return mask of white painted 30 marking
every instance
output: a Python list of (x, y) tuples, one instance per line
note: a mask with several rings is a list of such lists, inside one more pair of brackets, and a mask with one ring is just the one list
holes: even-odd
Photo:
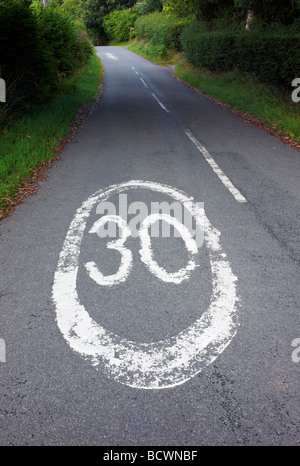
[[(188, 279), (191, 271), (195, 269), (197, 265), (192, 257), (198, 253), (198, 249), (196, 241), (192, 238), (191, 234), (187, 227), (181, 223), (175, 218), (165, 214), (152, 214), (145, 218), (139, 231), (139, 235), (141, 243), (140, 255), (142, 261), (150, 271), (158, 278), (165, 282), (179, 284), (184, 280)], [(187, 266), (174, 273), (169, 273), (164, 269), (154, 260), (151, 245), (151, 238), (148, 232), (149, 227), (158, 220), (162, 220), (174, 226), (181, 235), (184, 241), (189, 254), (189, 261)], [(118, 284), (126, 280), (132, 267), (132, 254), (130, 250), (124, 247), (125, 240), (131, 235), (130, 229), (122, 217), (114, 215), (106, 215), (95, 222), (89, 233), (97, 233), (105, 223), (114, 222), (121, 228), (122, 234), (120, 239), (108, 243), (106, 248), (118, 250), (121, 255), (121, 263), (117, 273), (109, 276), (104, 276), (93, 261), (85, 264), (85, 267), (90, 277), (99, 285), (110, 286)]]
[[(54, 279), (53, 290), (53, 299), (55, 304), (57, 324), (70, 347), (115, 381), (133, 387), (143, 389), (160, 389), (177, 386), (187, 381), (199, 373), (204, 367), (213, 362), (228, 345), (236, 333), (237, 323), (237, 309), (236, 278), (231, 269), (230, 264), (222, 250), (219, 239), (220, 233), (211, 225), (204, 212), (193, 200), (180, 190), (150, 181), (132, 180), (97, 192), (86, 200), (77, 211), (68, 231), (60, 256)], [(210, 255), (213, 288), (210, 305), (194, 323), (176, 336), (152, 343), (138, 343), (124, 339), (108, 331), (92, 319), (79, 299), (76, 286), (79, 261), (80, 248), (87, 221), (93, 208), (96, 204), (124, 191), (139, 188), (165, 194), (182, 203), (193, 216), (197, 224), (205, 233), (206, 245)], [(141, 258), (151, 271), (165, 278), (166, 271), (158, 266), (151, 255), (148, 234), (148, 228), (155, 219), (150, 216), (145, 219), (140, 236), (141, 242)], [(110, 243), (110, 247), (118, 250), (122, 254), (121, 267), (125, 268), (112, 276), (108, 280), (120, 280), (130, 272), (131, 257), (129, 252), (126, 260), (125, 256), (126, 248), (123, 248), (124, 239), (128, 233), (125, 224), (119, 223), (122, 231), (121, 239)], [(195, 246), (184, 228), (181, 233), (192, 260), (195, 253)], [(91, 262), (87, 269), (93, 278), (101, 283), (104, 278)], [(189, 262), (187, 267), (189, 274), (193, 267), (193, 262)], [(93, 231), (100, 226), (92, 226)], [(115, 218), (111, 221), (121, 222)]]

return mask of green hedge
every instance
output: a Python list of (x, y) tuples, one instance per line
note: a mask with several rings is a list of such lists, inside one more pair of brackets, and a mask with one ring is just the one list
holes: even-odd
[(36, 8), (30, 7), (30, 2), (23, 0), (0, 0), (0, 76), (6, 81), (7, 91), (7, 108), (21, 103), (25, 107), (30, 103), (40, 103), (55, 93), (59, 86), (62, 79), (72, 74), (84, 64), (92, 51), (91, 46), (86, 36), (79, 30), (68, 16), (50, 7), (40, 7)]
[(7, 87), (7, 100), (14, 94), (14, 100), (18, 100), (18, 96), (29, 95), (34, 94), (33, 83), (37, 74), (46, 75), (47, 70), (41, 56), (41, 50), (38, 45), (38, 34), (33, 14), (26, 3), (19, 1), (0, 1), (0, 72), (1, 78), (5, 79)]
[(141, 16), (136, 20), (135, 27), (136, 34), (138, 39), (145, 39), (150, 41), (149, 46), (149, 51), (156, 55), (162, 56), (165, 55), (168, 49), (172, 49), (179, 51), (181, 47), (180, 37), (185, 25), (185, 21), (165, 16), (163, 13), (155, 12), (150, 14)]
[(90, 43), (81, 31), (78, 30), (74, 22), (68, 15), (56, 9), (39, 7), (34, 13), (38, 33), (39, 45), (45, 53), (46, 50), (51, 64), (51, 68), (54, 69), (55, 75), (59, 78), (71, 75), (77, 69), (86, 61), (91, 51)]
[(122, 10), (116, 10), (112, 11), (109, 15), (105, 16), (103, 22), (103, 27), (109, 39), (113, 40), (114, 39), (120, 42), (129, 40), (130, 36), (130, 29), (134, 27), (135, 22), (138, 16), (137, 11), (133, 8)]
[(277, 85), (290, 86), (293, 79), (300, 76), (300, 34), (274, 34), (259, 32), (250, 32), (246, 31), (241, 33), (227, 32), (203, 32), (196, 23), (186, 27), (181, 34), (181, 43), (183, 52), (189, 61), (195, 65), (205, 67), (213, 71), (228, 71), (236, 69), (238, 70), (252, 73), (260, 79), (266, 82)]

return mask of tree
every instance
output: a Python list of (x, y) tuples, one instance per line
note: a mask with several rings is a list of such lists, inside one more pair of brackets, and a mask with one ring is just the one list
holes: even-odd
[(114, 39), (119, 42), (128, 40), (130, 37), (130, 30), (134, 27), (135, 21), (138, 16), (137, 10), (134, 8), (123, 10), (116, 10), (112, 11), (109, 15), (104, 18), (103, 22), (103, 26), (106, 33), (109, 39)]
[(250, 11), (253, 17), (259, 20), (264, 24), (279, 23), (283, 25), (289, 25), (293, 23), (296, 19), (300, 17), (300, 0), (235, 0), (235, 5), (247, 15)]
[(162, 11), (163, 7), (163, 0), (145, 0), (142, 2), (138, 2), (136, 5), (140, 14), (144, 15), (147, 14), (157, 11)]
[(63, 0), (61, 5), (61, 9), (71, 16), (72, 18), (77, 19), (81, 18), (83, 14), (83, 11), (82, 0)]
[(235, 10), (234, 0), (163, 0), (164, 11), (170, 12), (174, 15), (180, 17), (187, 17), (192, 15), (195, 15), (197, 19), (201, 20), (210, 21), (222, 16), (226, 12)]
[(87, 28), (93, 30), (97, 36), (97, 42), (104, 42), (107, 38), (105, 32), (103, 28), (103, 23), (104, 17), (114, 10), (118, 9), (121, 10), (126, 9), (131, 7), (135, 4), (136, 0), (82, 0), (83, 16), (83, 20)]

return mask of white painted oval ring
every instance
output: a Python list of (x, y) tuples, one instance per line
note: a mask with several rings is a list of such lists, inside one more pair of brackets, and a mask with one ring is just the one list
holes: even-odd
[[(173, 387), (181, 384), (193, 377), (209, 364), (213, 362), (228, 345), (234, 336), (238, 325), (236, 284), (237, 278), (233, 273), (219, 242), (220, 233), (211, 225), (204, 212), (184, 192), (169, 186), (149, 181), (133, 180), (100, 190), (88, 198), (77, 211), (66, 236), (55, 274), (52, 294), (56, 310), (56, 318), (58, 326), (70, 347), (117, 382), (140, 389), (159, 389)], [(89, 215), (95, 204), (125, 190), (141, 188), (163, 193), (182, 203), (194, 217), (199, 227), (203, 229), (211, 263), (213, 288), (210, 306), (193, 324), (176, 336), (161, 341), (150, 343), (137, 343), (124, 339), (108, 331), (93, 320), (78, 299), (76, 283), (81, 242)]]

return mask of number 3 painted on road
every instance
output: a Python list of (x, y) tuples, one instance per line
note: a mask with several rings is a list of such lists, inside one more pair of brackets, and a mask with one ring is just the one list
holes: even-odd
[(111, 215), (106, 215), (95, 222), (89, 233), (96, 233), (105, 223), (114, 222), (118, 225), (121, 230), (121, 236), (118, 240), (112, 241), (107, 244), (107, 248), (119, 251), (121, 255), (121, 263), (117, 273), (109, 276), (104, 276), (98, 268), (95, 262), (89, 262), (85, 264), (85, 267), (90, 276), (97, 284), (102, 285), (110, 286), (124, 282), (127, 278), (132, 267), (132, 254), (130, 250), (124, 247), (125, 240), (131, 235), (130, 229), (124, 219), (119, 216)]
[[(196, 241), (192, 237), (189, 229), (175, 218), (165, 214), (151, 214), (143, 220), (139, 234), (141, 245), (140, 253), (142, 261), (153, 274), (165, 282), (179, 284), (183, 281), (188, 279), (192, 270), (197, 266), (193, 258), (198, 252)], [(163, 220), (176, 228), (181, 235), (185, 243), (189, 256), (189, 260), (187, 266), (174, 273), (169, 273), (154, 260), (151, 245), (151, 238), (148, 231), (150, 226), (158, 220)], [(85, 263), (85, 267), (89, 275), (97, 284), (102, 285), (111, 286), (125, 281), (130, 273), (132, 266), (132, 254), (130, 250), (124, 247), (125, 240), (131, 235), (130, 229), (125, 221), (122, 217), (113, 215), (106, 215), (95, 222), (89, 233), (97, 233), (103, 225), (109, 222), (115, 222), (121, 230), (121, 236), (118, 240), (112, 241), (107, 244), (107, 248), (119, 251), (121, 255), (121, 263), (117, 273), (105, 277), (94, 262)]]

